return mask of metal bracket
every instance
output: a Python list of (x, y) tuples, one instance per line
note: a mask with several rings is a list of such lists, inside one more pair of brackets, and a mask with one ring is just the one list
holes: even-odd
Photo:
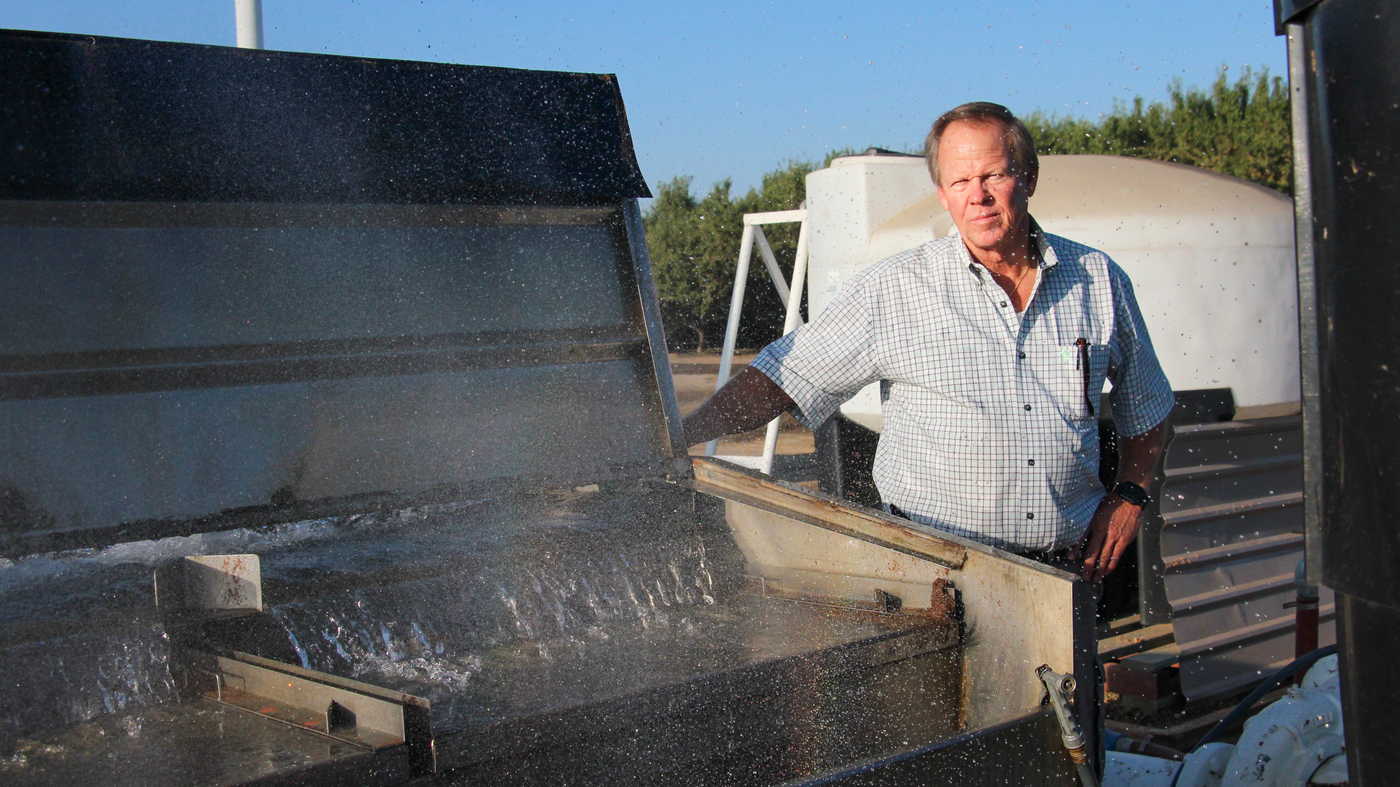
[(262, 611), (260, 560), (257, 554), (229, 554), (186, 557), (156, 568), (153, 580), (156, 606), (168, 620), (177, 619), (183, 622), (245, 615)]

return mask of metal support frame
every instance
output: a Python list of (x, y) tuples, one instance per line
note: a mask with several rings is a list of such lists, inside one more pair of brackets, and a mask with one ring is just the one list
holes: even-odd
[(1312, 182), (1308, 114), (1308, 75), (1304, 25), (1296, 23), (1286, 24), (1293, 147), (1295, 225), (1295, 243), (1297, 259), (1301, 390), (1304, 452), (1304, 503), (1306, 579), (1309, 585), (1322, 585), (1322, 542), (1321, 531), (1323, 486), (1320, 359), (1319, 355)]
[[(786, 312), (783, 330), (784, 335), (796, 329), (802, 322), (800, 308), (808, 264), (808, 226), (806, 209), (746, 214), (725, 337), (716, 387), (716, 392), (729, 380), (750, 264), (755, 243)], [(782, 274), (762, 227), (762, 225), (801, 222), (791, 287)], [(774, 419), (768, 424), (763, 454), (757, 467), (763, 474), (771, 474), (775, 453), (780, 419)], [(706, 443), (705, 456), (716, 456), (718, 439)]]

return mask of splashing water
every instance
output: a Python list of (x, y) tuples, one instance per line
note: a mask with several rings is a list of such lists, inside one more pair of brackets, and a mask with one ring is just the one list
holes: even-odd
[(79, 634), (7, 649), (4, 660), (0, 662), (0, 685), (11, 687), (0, 706), (0, 746), (8, 750), (14, 742), (37, 731), (87, 722), (102, 716), (118, 715), (175, 701), (178, 697), (170, 666), (170, 644), (167, 634), (157, 626), (135, 626), (96, 634)]
[(303, 667), (358, 678), (392, 678), (425, 691), (462, 689), (481, 668), (481, 652), (490, 648), (516, 648), (549, 661), (560, 650), (579, 651), (594, 643), (610, 641), (618, 628), (664, 628), (686, 607), (714, 605), (713, 580), (705, 563), (704, 545), (697, 539), (680, 545), (646, 546), (600, 559), (566, 549), (546, 550), (527, 564), (489, 567), (474, 575), (458, 574), (383, 587), (362, 588), (343, 596), (290, 603), (270, 609)]

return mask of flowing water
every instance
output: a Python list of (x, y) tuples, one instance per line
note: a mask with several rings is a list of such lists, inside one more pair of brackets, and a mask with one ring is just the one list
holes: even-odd
[(460, 692), (482, 668), (482, 653), (506, 646), (546, 661), (609, 640), (615, 627), (667, 628), (684, 609), (716, 604), (717, 587), (704, 537), (694, 533), (680, 535), (665, 523), (679, 512), (640, 504), (636, 493), (609, 500), (574, 492), (501, 501), (480, 501), (147, 542), (0, 562), (0, 740), (0, 757), (12, 752), (27, 735), (176, 701), (177, 695), (170, 667), (171, 638), (152, 599), (152, 573), (157, 566), (188, 555), (252, 552), (261, 556), (267, 612), (284, 631), (288, 647), (302, 667), (400, 685), (439, 698)]
[[(92, 758), (87, 749), (102, 739), (139, 760), (144, 746), (175, 746), (192, 736), (179, 714), (188, 712), (232, 729), (225, 717), (194, 709), (180, 694), (170, 661), (193, 631), (208, 646), (242, 650), (427, 698), (442, 761), (470, 764), (518, 723), (557, 725), (562, 735), (644, 736), (618, 749), (625, 752), (660, 731), (592, 712), (600, 706), (648, 717), (662, 711), (693, 720), (667, 724), (692, 739), (667, 746), (714, 748), (733, 725), (759, 724), (747, 746), (778, 729), (808, 730), (767, 755), (773, 774), (805, 772), (856, 744), (840, 729), (868, 728), (862, 746), (904, 727), (867, 724), (871, 707), (888, 716), (892, 702), (855, 685), (832, 688), (821, 675), (848, 670), (848, 643), (900, 636), (918, 623), (902, 616), (873, 616), (745, 595), (745, 563), (727, 530), (708, 529), (694, 513), (689, 492), (668, 486), (647, 484), (600, 494), (572, 492), (495, 499), (136, 544), (0, 564), (0, 680), (0, 775), (42, 784)], [(241, 553), (260, 555), (266, 611), (209, 629), (181, 624), (170, 630), (152, 601), (151, 574), (157, 566), (187, 555)], [(956, 658), (948, 657), (939, 687), (917, 689), (946, 697), (911, 714), (941, 730), (956, 724)], [(247, 772), (263, 772), (280, 755), (262, 744), (248, 748)], [(742, 713), (713, 698), (772, 695), (779, 685), (786, 700), (765, 699)], [(755, 755), (737, 751), (731, 754), (740, 765)], [(729, 720), (716, 726), (705, 720), (717, 713)], [(595, 767), (571, 760), (566, 769)]]

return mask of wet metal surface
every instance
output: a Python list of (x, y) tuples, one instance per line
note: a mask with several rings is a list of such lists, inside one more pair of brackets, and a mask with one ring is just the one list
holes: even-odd
[[(597, 492), (569, 492), (462, 502), (453, 506), (113, 548), (95, 555), (35, 558), (5, 567), (13, 591), (8, 608), (15, 620), (2, 671), (36, 699), (14, 712), (0, 752), (33, 783), (47, 783), (95, 762), (133, 779), (141, 751), (176, 768), (201, 747), (219, 745), (233, 752), (170, 783), (244, 783), (274, 772), (291, 779), (313, 771), (318, 779), (365, 762), (360, 756), (295, 742), (310, 734), (267, 719), (269, 730), (189, 703), (187, 646), (228, 653), (238, 650), (422, 699), (432, 730), (436, 772), (464, 782), (551, 783), (565, 776), (580, 783), (772, 783), (909, 746), (925, 745), (958, 733), (962, 711), (962, 653), (953, 621), (926, 614), (891, 614), (841, 605), (751, 595), (746, 564), (721, 522), (695, 515), (693, 491), (657, 481)], [(187, 554), (256, 553), (262, 565), (265, 612), (212, 620), (177, 617), (166, 631), (150, 597), (150, 566)], [(106, 614), (127, 624), (82, 633), (83, 615), (105, 606), (104, 597), (120, 602)], [(67, 590), (70, 607), (34, 591), (49, 583)], [(111, 728), (149, 731), (121, 738), (95, 732)], [(253, 711), (274, 705), (246, 696), (241, 703)], [(283, 733), (291, 743), (263, 746)], [(49, 620), (26, 620), (26, 613), (51, 615)], [(285, 708), (271, 717), (296, 720)], [(323, 714), (308, 729), (331, 723)], [(74, 630), (55, 640), (44, 633)]]
[(0, 131), (9, 176), (0, 181), (0, 277), (11, 283), (0, 298), (0, 442), (0, 553), (8, 557), (442, 502), (507, 487), (577, 484), (679, 472), (678, 426), (668, 374), (652, 347), (664, 348), (635, 199), (646, 194), (614, 77), (363, 59), (5, 30), (0, 35), (3, 104), (23, 108)]
[(1003, 787), (1022, 785), (1077, 784), (1070, 760), (1060, 745), (1060, 732), (1052, 712), (1045, 710), (971, 734), (928, 746), (909, 749), (890, 756), (858, 763), (849, 767), (792, 782), (789, 787), (815, 787), (819, 785), (881, 785), (997, 785)]
[(101, 783), (105, 787), (175, 787), (237, 784), (257, 781), (261, 784), (294, 784), (311, 772), (324, 779), (334, 776), (365, 787), (402, 781), (408, 777), (406, 751), (372, 753), (318, 734), (299, 731), (257, 715), (204, 702), (149, 709), (135, 714), (102, 718), (59, 732), (20, 740), (0, 762), (0, 781), (7, 785), (71, 785)]

